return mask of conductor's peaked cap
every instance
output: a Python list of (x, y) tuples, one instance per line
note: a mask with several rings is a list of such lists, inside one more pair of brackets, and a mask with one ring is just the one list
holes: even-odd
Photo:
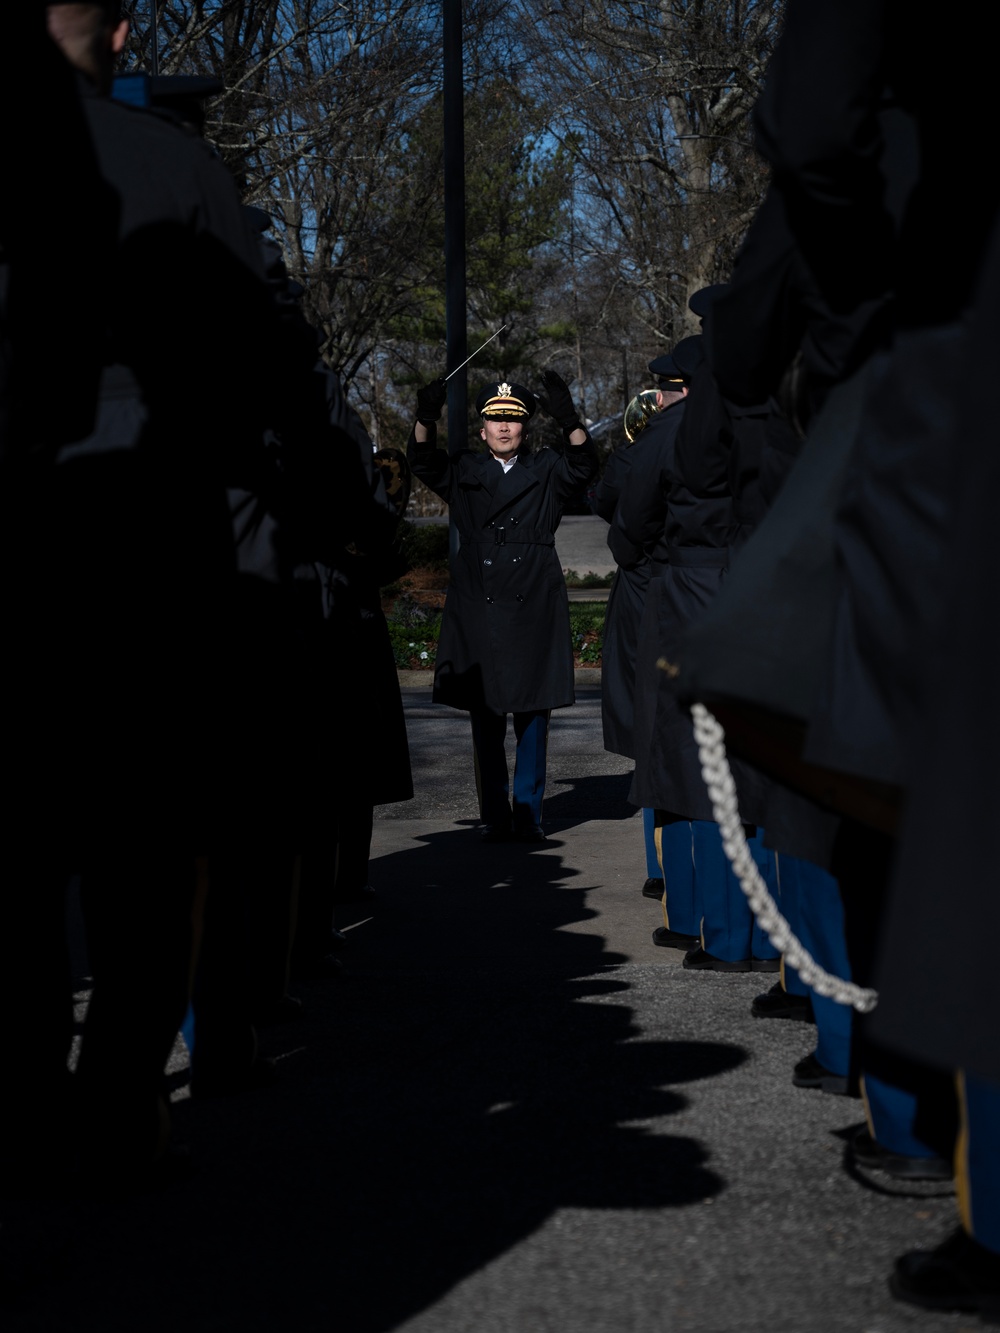
[(525, 421), (534, 414), (537, 404), (534, 394), (525, 386), (506, 382), (490, 383), (481, 390), (476, 399), (476, 411), (483, 417), (490, 419), (508, 419)]

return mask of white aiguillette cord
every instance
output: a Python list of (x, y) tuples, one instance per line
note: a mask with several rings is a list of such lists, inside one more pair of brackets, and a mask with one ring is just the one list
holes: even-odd
[(817, 964), (794, 934), (768, 891), (750, 852), (739, 812), (735, 785), (726, 755), (723, 727), (702, 703), (695, 702), (691, 707), (694, 729), (702, 771), (727, 857), (755, 916), (773, 946), (784, 956), (785, 962), (796, 970), (805, 984), (818, 994), (867, 1014), (878, 1002), (878, 993), (828, 973)]

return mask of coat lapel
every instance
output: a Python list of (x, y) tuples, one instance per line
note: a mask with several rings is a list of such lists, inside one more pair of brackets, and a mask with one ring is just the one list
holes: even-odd
[(520, 457), (513, 467), (506, 473), (496, 464), (490, 470), (499, 475), (493, 490), (487, 519), (494, 518), (500, 511), (509, 507), (526, 491), (536, 486), (538, 482), (534, 475), (529, 455), (524, 458)]

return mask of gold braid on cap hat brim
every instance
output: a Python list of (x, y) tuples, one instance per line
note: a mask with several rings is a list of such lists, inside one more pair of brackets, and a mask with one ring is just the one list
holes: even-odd
[(526, 404), (514, 397), (497, 395), (487, 400), (482, 410), (481, 415), (488, 418), (501, 417), (509, 417), (524, 418), (530, 415)]

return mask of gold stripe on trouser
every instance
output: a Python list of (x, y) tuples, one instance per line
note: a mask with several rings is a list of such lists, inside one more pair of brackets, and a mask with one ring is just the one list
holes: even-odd
[[(775, 851), (774, 856), (775, 874), (776, 884), (780, 899), (781, 885), (781, 854)], [(785, 958), (783, 953), (780, 958), (779, 971), (779, 977), (781, 989), (787, 994), (787, 988), (785, 970)]]
[(866, 1121), (869, 1134), (873, 1141), (877, 1141), (872, 1115), (866, 1089), (864, 1072), (859, 1075), (859, 1087)]
[(966, 1084), (964, 1071), (960, 1070), (956, 1074), (956, 1086), (959, 1105), (959, 1128), (954, 1151), (954, 1172), (957, 1204), (960, 1221), (964, 1231), (974, 1239), (973, 1210), (972, 1195), (968, 1161), (969, 1135)]
[(669, 930), (669, 923), (667, 911), (665, 882), (663, 870), (662, 837), (662, 825), (656, 824), (654, 815), (654, 843), (661, 879), (664, 883), (664, 890), (661, 896), (661, 907), (665, 927)]

